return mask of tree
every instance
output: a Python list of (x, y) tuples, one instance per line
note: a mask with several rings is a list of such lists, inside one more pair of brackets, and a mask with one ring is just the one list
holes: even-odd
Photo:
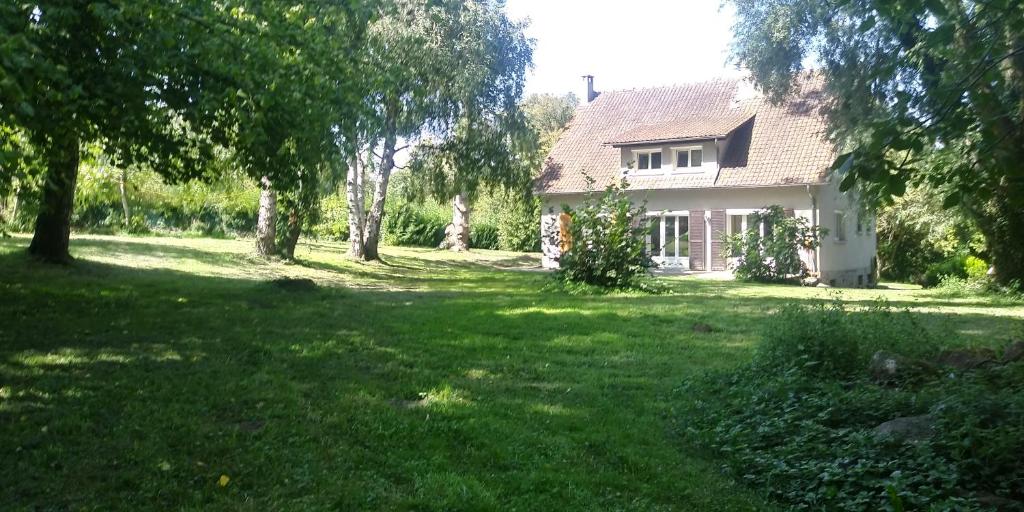
[(805, 64), (817, 61), (830, 99), (825, 111), (833, 138), (846, 150), (835, 165), (845, 174), (842, 184), (845, 190), (855, 186), (867, 197), (883, 203), (903, 194), (909, 184), (927, 187), (944, 196), (944, 206), (959, 208), (976, 221), (985, 238), (1000, 282), (1024, 282), (1024, 252), (1019, 249), (1024, 233), (1024, 86), (1024, 4), (1015, 0), (970, 1), (958, 0), (900, 0), (885, 2), (858, 0), (823, 3), (810, 0), (733, 0), (737, 8), (735, 56), (739, 63), (749, 68), (755, 80), (777, 100), (793, 89)]
[[(150, 166), (171, 182), (204, 177), (216, 147), (232, 148), (241, 166), (252, 176), (266, 176), (283, 187), (294, 181), (294, 171), (328, 155), (333, 138), (328, 120), (339, 117), (334, 99), (343, 95), (339, 74), (313, 73), (312, 59), (306, 58), (320, 42), (351, 33), (344, 28), (359, 25), (360, 16), (344, 4), (322, 3), (305, 7), (282, 1), (233, 1), (125, 2), (106, 0), (86, 3), (54, 0), (29, 3), (5, 2), (0, 7), (0, 71), (0, 124), (24, 134), (29, 144), (16, 145), (20, 154), (30, 145), (46, 167), (41, 204), (30, 252), (47, 261), (67, 261), (71, 211), (83, 143), (100, 143), (116, 167)], [(3, 166), (14, 165), (18, 155), (4, 154)]]
[[(404, 140), (450, 153), (455, 140), (479, 142), (494, 148), (506, 128), (521, 118), (516, 108), (531, 50), (520, 24), (509, 21), (502, 11), (503, 3), (489, 0), (401, 0), (384, 10), (368, 30), (366, 76), (372, 77), (367, 97), (367, 110), (375, 114), (370, 121), (347, 133), (352, 145), (378, 157), (372, 170), (373, 192), (369, 211), (364, 213), (364, 191), (359, 185), (366, 161), (350, 161), (348, 178), (350, 236), (353, 257), (376, 260), (382, 218), (398, 142)], [(460, 155), (469, 158), (467, 147)]]
[(571, 92), (561, 96), (546, 94), (534, 94), (529, 96), (523, 101), (521, 108), (525, 114), (531, 127), (537, 132), (540, 144), (539, 151), (542, 158), (547, 155), (554, 144), (562, 134), (575, 113), (580, 100)]

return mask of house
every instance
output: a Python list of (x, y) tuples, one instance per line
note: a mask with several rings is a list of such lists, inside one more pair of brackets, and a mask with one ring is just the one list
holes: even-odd
[(832, 143), (826, 139), (826, 124), (819, 112), (824, 98), (820, 80), (805, 76), (789, 100), (775, 105), (757, 93), (747, 79), (722, 79), (686, 85), (595, 93), (592, 77), (587, 77), (587, 104), (579, 107), (573, 120), (550, 152), (534, 188), (542, 201), (541, 226), (545, 267), (556, 267), (561, 249), (558, 234), (562, 205), (578, 206), (588, 188), (586, 176), (593, 178), (598, 189), (625, 177), (629, 184), (628, 192), (638, 203), (643, 201), (654, 220), (647, 242), (653, 258), (659, 265), (701, 271), (728, 270), (731, 258), (723, 253), (723, 235), (767, 226), (752, 226), (750, 214), (768, 205), (781, 205), (788, 215), (802, 216), (812, 225), (825, 227), (829, 232), (817, 250), (800, 250), (806, 268), (826, 283), (839, 286), (862, 286), (873, 282), (877, 241), (873, 219), (862, 213), (854, 197), (839, 190), (839, 177), (829, 170), (837, 155)]

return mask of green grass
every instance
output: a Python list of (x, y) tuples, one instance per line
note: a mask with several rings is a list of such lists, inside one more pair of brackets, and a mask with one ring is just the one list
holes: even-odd
[[(720, 465), (677, 437), (673, 392), (685, 377), (711, 368), (727, 368), (749, 359), (765, 314), (787, 300), (804, 301), (830, 297), (826, 290), (669, 278), (669, 295), (580, 297), (542, 291), (548, 276), (523, 269), (537, 264), (534, 256), (486, 251), (455, 255), (440, 251), (388, 248), (383, 265), (348, 262), (337, 244), (301, 245), (301, 265), (262, 262), (250, 256), (250, 241), (93, 236), (73, 239), (74, 265), (60, 268), (31, 262), (24, 254), (24, 236), (0, 242), (0, 510), (165, 510), (751, 510), (767, 508), (759, 497), (721, 476)], [(906, 286), (900, 289), (843, 291), (842, 299), (858, 305), (883, 296), (897, 306), (914, 307), (927, 324), (962, 344), (991, 344), (1020, 333), (1024, 307), (983, 298), (949, 299)], [(314, 291), (286, 291), (267, 282), (276, 277), (307, 277), (321, 285)], [(713, 325), (713, 334), (693, 333), (697, 321)], [(227, 486), (217, 485), (222, 474), (231, 478)]]

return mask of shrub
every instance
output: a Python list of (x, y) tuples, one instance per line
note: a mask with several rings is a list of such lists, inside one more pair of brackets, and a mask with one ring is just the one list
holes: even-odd
[[(606, 289), (627, 289), (644, 287), (643, 278), (648, 275), (653, 263), (646, 251), (645, 236), (649, 229), (645, 206), (634, 207), (624, 190), (629, 186), (625, 180), (618, 184), (611, 184), (602, 193), (595, 192), (592, 188), (594, 180), (587, 176), (591, 189), (585, 196), (583, 203), (576, 210), (564, 205), (563, 210), (569, 217), (567, 248), (560, 256), (560, 268), (555, 277), (564, 282), (590, 285)], [(552, 237), (558, 237), (558, 233), (552, 233)]]
[(439, 209), (412, 203), (402, 203), (394, 210), (386, 213), (383, 220), (383, 240), (387, 245), (408, 246), (438, 247), (444, 238), (445, 229), (450, 220), (441, 213)]
[[(814, 249), (820, 245), (820, 240), (828, 231), (818, 226), (810, 226), (805, 218), (799, 217), (787, 217), (782, 207), (774, 205), (752, 214), (753, 225), (746, 232), (724, 236), (724, 256), (738, 254), (738, 261), (734, 269), (737, 278), (741, 280), (764, 282), (774, 282), (783, 281), (792, 276), (803, 276), (806, 270), (800, 256), (800, 249)], [(772, 227), (763, 237), (760, 230), (762, 224)]]
[(499, 249), (499, 231), (497, 226), (477, 222), (470, 225), (470, 235), (469, 246), (473, 248), (494, 250)]
[(320, 206), (320, 213), (318, 221), (311, 226), (311, 231), (313, 236), (319, 239), (323, 239), (339, 241), (347, 240), (349, 236), (348, 214), (346, 198), (340, 194), (333, 194), (322, 199)]
[(531, 197), (526, 200), (520, 197), (509, 201), (506, 207), (499, 213), (498, 228), (499, 246), (502, 250), (524, 252), (535, 252), (540, 250), (541, 241), (540, 232), (540, 201), (536, 198)]
[(967, 279), (982, 279), (987, 278), (989, 266), (984, 260), (975, 256), (968, 256), (964, 261), (964, 269)]
[(957, 254), (937, 263), (930, 265), (924, 275), (921, 284), (926, 287), (934, 287), (947, 280), (953, 284), (956, 280), (973, 281), (975, 286), (979, 288), (984, 288), (984, 282), (987, 281), (988, 264), (978, 257), (965, 254)]
[[(987, 493), (1017, 500), (1024, 498), (1024, 467), (1019, 461), (1024, 439), (1024, 362), (954, 375), (934, 374), (901, 386), (883, 386), (870, 381), (866, 369), (871, 355), (880, 348), (911, 360), (930, 359), (942, 348), (937, 338), (919, 324), (913, 315), (879, 302), (865, 310), (850, 311), (838, 303), (788, 306), (773, 314), (765, 325), (764, 338), (752, 362), (732, 371), (712, 373), (685, 382), (679, 391), (682, 434), (694, 445), (709, 447), (735, 477), (795, 509), (826, 510), (893, 510), (898, 500), (906, 510), (980, 510), (976, 497)], [(874, 430), (882, 421), (927, 414), (935, 424), (932, 438), (914, 443), (876, 435)]]

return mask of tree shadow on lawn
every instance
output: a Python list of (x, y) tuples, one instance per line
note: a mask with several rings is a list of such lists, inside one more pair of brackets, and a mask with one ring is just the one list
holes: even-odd
[[(467, 292), (461, 297), (433, 291), (395, 292), (328, 287), (310, 292), (287, 292), (260, 281), (194, 275), (167, 269), (134, 269), (79, 260), (70, 268), (21, 267), (27, 259), (17, 254), (0, 258), (5, 278), (0, 304), (6, 318), (0, 330), (0, 375), (4, 392), (0, 415), (5, 467), (0, 473), (11, 485), (0, 496), (5, 506), (110, 506), (131, 501), (170, 507), (239, 504), (212, 484), (222, 473), (231, 475), (239, 489), (264, 506), (319, 492), (364, 507), (374, 498), (387, 509), (417, 494), (419, 473), (477, 475), (482, 489), (504, 499), (554, 499), (551, 505), (624, 504), (629, 490), (652, 503), (677, 503), (680, 487), (645, 461), (680, 464), (678, 455), (666, 456), (662, 430), (636, 429), (634, 423), (662, 380), (676, 380), (669, 358), (652, 366), (642, 357), (643, 341), (623, 340), (621, 327), (630, 318), (614, 311), (591, 312), (558, 307), (553, 311), (503, 315), (502, 311), (534, 307), (539, 298), (484, 291)], [(529, 494), (529, 482), (579, 489), (550, 497)], [(418, 400), (434, 396), (428, 406), (411, 410), (394, 407), (395, 400)], [(735, 358), (740, 348), (723, 346), (720, 359)], [(607, 485), (626, 472), (645, 476)], [(335, 475), (349, 475), (352, 485), (340, 485)]]
[[(772, 304), (758, 298), (709, 294), (626, 297), (581, 297), (540, 292), (531, 276), (470, 266), (465, 274), (441, 278), (439, 283), (459, 289), (402, 291), (324, 287), (308, 292), (288, 292), (259, 280), (203, 276), (167, 269), (135, 269), (80, 260), (70, 268), (25, 265), (28, 259), (19, 254), (0, 256), (0, 310), (5, 318), (0, 330), (0, 437), (5, 439), (0, 479), (13, 483), (0, 493), (0, 509), (31, 506), (111, 508), (130, 501), (168, 508), (194, 507), (237, 508), (244, 496), (259, 508), (296, 507), (311, 496), (346, 508), (426, 507), (437, 499), (422, 489), (439, 474), (446, 490), (470, 489), (467, 501), (483, 506), (493, 501), (525, 508), (752, 508), (758, 502), (715, 475), (713, 464), (683, 453), (670, 433), (671, 391), (684, 377), (710, 368), (725, 368), (748, 359), (761, 321)], [(705, 335), (692, 330), (695, 321), (709, 322), (716, 330)], [(221, 474), (230, 474), (234, 486), (224, 491), (215, 484)], [(323, 263), (321, 271), (351, 273), (352, 269)], [(982, 326), (991, 316), (961, 315)], [(396, 279), (438, 283), (414, 274)]]

